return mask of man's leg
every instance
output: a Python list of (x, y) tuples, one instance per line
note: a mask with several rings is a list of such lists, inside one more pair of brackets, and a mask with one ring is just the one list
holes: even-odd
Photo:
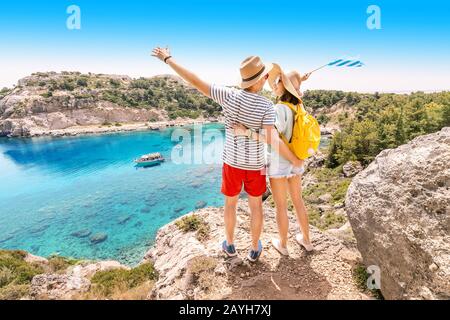
[(236, 222), (236, 211), (239, 195), (233, 197), (225, 196), (225, 200), (224, 217), (226, 236), (227, 244), (229, 245), (234, 244), (234, 234)]
[(248, 200), (251, 216), (251, 226), (252, 248), (253, 250), (257, 251), (259, 250), (258, 246), (258, 242), (260, 238), (262, 232), (263, 226), (263, 215), (262, 200), (262, 196), (255, 197), (248, 195)]

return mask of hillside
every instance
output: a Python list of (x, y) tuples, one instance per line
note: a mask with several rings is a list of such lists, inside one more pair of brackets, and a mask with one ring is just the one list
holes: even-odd
[(220, 113), (220, 107), (210, 99), (206, 98), (175, 76), (164, 75), (151, 78), (133, 79), (127, 76), (92, 74), (83, 74), (76, 72), (68, 72), (58, 73), (50, 72), (48, 73), (37, 73), (20, 80), (15, 88), (0, 90), (0, 135), (21, 136), (29, 136), (39, 132), (64, 129), (79, 126), (103, 126), (120, 125), (124, 123), (151, 123), (179, 119), (202, 119), (212, 117), (216, 118)]

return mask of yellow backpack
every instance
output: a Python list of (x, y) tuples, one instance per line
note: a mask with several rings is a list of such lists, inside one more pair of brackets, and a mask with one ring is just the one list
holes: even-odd
[(292, 152), (300, 159), (304, 160), (313, 155), (318, 150), (321, 138), (320, 126), (317, 120), (311, 115), (306, 112), (302, 103), (295, 106), (293, 104), (285, 102), (279, 102), (289, 107), (294, 113), (294, 123), (292, 133), (292, 137), (289, 142), (284, 135), (280, 134), (281, 139), (287, 144)]

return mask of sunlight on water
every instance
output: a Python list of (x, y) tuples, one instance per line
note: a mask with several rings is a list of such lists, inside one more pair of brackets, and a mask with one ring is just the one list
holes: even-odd
[[(195, 209), (203, 201), (209, 206), (221, 206), (223, 201), (220, 192), (221, 165), (193, 164), (176, 165), (170, 160), (172, 149), (177, 143), (171, 141), (172, 128), (159, 132), (137, 132), (106, 135), (63, 138), (0, 139), (0, 248), (27, 250), (36, 255), (46, 256), (57, 254), (78, 258), (99, 259), (115, 259), (131, 265), (139, 262), (152, 242), (158, 229), (172, 220)], [(161, 152), (167, 161), (160, 166), (142, 169), (135, 169), (133, 159), (150, 152)], [(94, 244), (90, 238), (96, 234), (106, 239), (102, 242)], [(221, 125), (211, 125), (207, 128), (222, 129)]]
[[(152, 243), (159, 228), (178, 217), (196, 209), (200, 206), (221, 206), (224, 201), (220, 192), (221, 178), (221, 145), (216, 164), (176, 164), (170, 159), (173, 148), (178, 142), (171, 139), (174, 128), (157, 132), (139, 132), (64, 138), (0, 139), (0, 248), (26, 250), (36, 255), (47, 256), (54, 254), (77, 258), (94, 259), (114, 259), (129, 264), (138, 263)], [(168, 160), (160, 166), (136, 169), (132, 160), (150, 152), (160, 152)], [(201, 134), (212, 128), (223, 136), (223, 125), (204, 125), (202, 133), (187, 127), (192, 134), (192, 141), (203, 139), (203, 151), (211, 140)], [(192, 156), (198, 152), (198, 146), (193, 144)], [(93, 235), (101, 239), (96, 244), (92, 240)]]

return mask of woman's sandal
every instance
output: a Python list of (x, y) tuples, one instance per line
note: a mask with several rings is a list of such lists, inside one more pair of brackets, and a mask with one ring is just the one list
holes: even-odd
[(302, 246), (309, 252), (314, 250), (314, 248), (312, 244), (306, 244), (305, 242), (302, 234), (297, 234), (296, 237), (296, 241)]
[(272, 246), (282, 255), (285, 256), (289, 256), (289, 253), (287, 248), (283, 248), (279, 239), (273, 238), (271, 241)]

